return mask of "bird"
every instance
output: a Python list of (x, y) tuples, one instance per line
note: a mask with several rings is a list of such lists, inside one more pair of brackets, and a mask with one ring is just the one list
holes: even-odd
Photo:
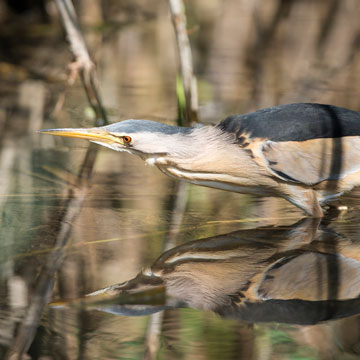
[(308, 217), (320, 218), (324, 216), (323, 206), (360, 184), (360, 112), (337, 106), (314, 103), (295, 103), (275, 106), (249, 113), (229, 116), (215, 125), (197, 125), (190, 127), (181, 127), (148, 120), (125, 120), (105, 126), (89, 128), (68, 128), (40, 130), (39, 133), (84, 139), (117, 151), (124, 151), (138, 156), (150, 165), (156, 166), (166, 175), (198, 185), (240, 193), (284, 198), (305, 212)]

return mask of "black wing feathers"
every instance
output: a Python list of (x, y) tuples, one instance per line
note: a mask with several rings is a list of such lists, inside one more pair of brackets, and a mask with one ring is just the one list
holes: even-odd
[(298, 103), (294, 104), (282, 105), (257, 111), (249, 114), (229, 116), (217, 125), (223, 131), (236, 134), (236, 139), (241, 139), (242, 134), (247, 134), (251, 138), (262, 138), (277, 142), (290, 141), (305, 141), (310, 139), (323, 138), (336, 138), (346, 136), (360, 136), (360, 113), (358, 112), (335, 106), (309, 103)]

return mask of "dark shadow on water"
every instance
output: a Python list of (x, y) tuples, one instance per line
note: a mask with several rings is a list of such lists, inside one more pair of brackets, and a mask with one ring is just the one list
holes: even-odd
[[(342, 138), (344, 132), (341, 120), (332, 107), (324, 107), (324, 109), (328, 114), (328, 115), (331, 120), (331, 134), (332, 140), (331, 161), (329, 178), (331, 179), (327, 186), (326, 191), (335, 193), (338, 186), (338, 183), (341, 178), (341, 173), (343, 166), (343, 158), (344, 160)], [(328, 263), (327, 274), (329, 280), (327, 285), (328, 289), (328, 299), (338, 299), (339, 275), (339, 267), (336, 260)], [(325, 251), (336, 254), (337, 248), (336, 240), (335, 242), (330, 239), (326, 242)], [(328, 303), (328, 310), (330, 314), (332, 311), (332, 305)], [(326, 162), (326, 158), (322, 161)], [(323, 284), (319, 284), (319, 286), (323, 286)]]

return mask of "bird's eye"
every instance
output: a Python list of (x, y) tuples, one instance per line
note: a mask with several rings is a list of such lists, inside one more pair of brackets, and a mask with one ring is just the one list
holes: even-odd
[(130, 136), (123, 136), (123, 139), (124, 143), (129, 144), (131, 143), (132, 139)]

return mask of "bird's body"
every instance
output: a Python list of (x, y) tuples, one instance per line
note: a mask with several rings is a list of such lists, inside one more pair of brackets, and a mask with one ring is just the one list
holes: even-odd
[(263, 196), (277, 196), (287, 199), (313, 217), (321, 217), (323, 213), (320, 205), (336, 197), (360, 184), (360, 113), (336, 106), (305, 103), (298, 103), (273, 107), (243, 115), (230, 116), (214, 126), (199, 126), (188, 128), (172, 126), (145, 120), (128, 120), (98, 128), (84, 129), (64, 129), (44, 130), (43, 132), (55, 135), (83, 138), (118, 151), (126, 151), (141, 156), (148, 164), (155, 165), (166, 174), (199, 185), (242, 193), (248, 193)]

